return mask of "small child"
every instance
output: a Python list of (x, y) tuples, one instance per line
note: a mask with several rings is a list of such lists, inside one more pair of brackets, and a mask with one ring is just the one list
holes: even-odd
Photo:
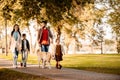
[(62, 64), (61, 66), (60, 61), (64, 60), (62, 58), (64, 51), (62, 45), (60, 44), (60, 40), (58, 39), (56, 39), (56, 45), (55, 50), (55, 54), (56, 66), (57, 69), (61, 69), (62, 68)]
[(23, 34), (22, 37), (23, 37), (22, 42), (22, 49), (21, 50), (22, 54), (22, 58), (21, 67), (24, 66), (22, 67), (26, 67), (27, 62), (26, 64), (27, 60), (29, 50), (30, 52), (30, 47), (29, 42), (26, 38), (26, 34)]

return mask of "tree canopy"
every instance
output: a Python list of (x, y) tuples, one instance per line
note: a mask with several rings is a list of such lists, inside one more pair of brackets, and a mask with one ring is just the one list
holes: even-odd
[[(93, 0), (8, 0), (10, 1), (6, 0), (2, 0), (1, 2), (2, 6), (0, 6), (2, 10), (3, 14), (5, 11), (8, 16), (9, 14), (9, 18), (11, 17), (13, 21), (18, 21), (20, 18), (24, 20), (27, 20), (36, 18), (38, 22), (43, 19), (45, 19), (54, 24), (59, 24), (57, 23), (61, 21), (62, 20), (63, 20), (67, 19), (72, 20), (72, 19), (77, 20), (77, 18), (73, 11), (76, 9), (76, 12), (79, 11), (79, 6), (82, 10), (82, 7), (87, 3), (93, 3)], [(11, 11), (12, 13), (12, 14), (10, 13)]]
[[(12, 24), (19, 23), (21, 27), (22, 26), (27, 25), (24, 27), (28, 27), (30, 19), (31, 20), (36, 20), (38, 24), (43, 20), (47, 20), (53, 27), (58, 33), (60, 36), (61, 32), (61, 28), (64, 32), (69, 38), (74, 37), (75, 40), (78, 41), (78, 38), (85, 39), (87, 35), (87, 38), (88, 36), (90, 40), (94, 42), (96, 40), (93, 40), (97, 37), (101, 36), (100, 30), (99, 27), (100, 25), (106, 23), (101, 20), (105, 17), (107, 17), (108, 23), (109, 24), (111, 25), (112, 29), (116, 34), (118, 37), (120, 33), (120, 23), (119, 25), (120, 20), (119, 15), (120, 17), (120, 1), (118, 0), (0, 0), (0, 17), (1, 21), (0, 25), (4, 26), (4, 20), (6, 20), (10, 22)], [(98, 8), (97, 9), (96, 4), (98, 5), (103, 3), (102, 8)], [(95, 27), (96, 26), (98, 27)]]

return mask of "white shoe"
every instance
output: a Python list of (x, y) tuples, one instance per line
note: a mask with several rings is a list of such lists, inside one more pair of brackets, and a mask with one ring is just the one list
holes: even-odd
[(48, 66), (49, 69), (51, 69), (51, 66)]
[(45, 67), (43, 64), (42, 66), (43, 70)]
[(17, 65), (13, 65), (13, 68), (17, 68)]

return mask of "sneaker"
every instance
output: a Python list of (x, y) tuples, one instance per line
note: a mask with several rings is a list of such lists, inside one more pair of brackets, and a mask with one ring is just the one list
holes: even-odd
[(17, 65), (13, 65), (13, 68), (17, 68)]
[(58, 64), (56, 64), (56, 68), (58, 69)]
[(26, 67), (26, 63), (25, 62), (24, 67)]
[(60, 65), (59, 64), (58, 69), (61, 69), (62, 67), (62, 65)]
[(51, 66), (48, 66), (48, 69), (51, 69)]

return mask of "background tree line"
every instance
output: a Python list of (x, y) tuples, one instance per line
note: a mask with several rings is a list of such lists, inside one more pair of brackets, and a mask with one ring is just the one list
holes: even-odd
[[(86, 35), (91, 41), (91, 42), (97, 45), (99, 42), (101, 45), (101, 53), (103, 53), (103, 46), (105, 31), (99, 26), (105, 23), (112, 25), (111, 26), (113, 31), (116, 35), (117, 45), (118, 43), (117, 48), (118, 52), (120, 52), (120, 46), (119, 48), (120, 42), (120, 27), (119, 23), (120, 19), (119, 20), (120, 12), (120, 4), (119, 6), (120, 1), (118, 0), (1, 0), (0, 3), (0, 18), (1, 22), (0, 24), (1, 28), (3, 28), (5, 23), (4, 24), (5, 20), (10, 24), (6, 24), (10, 26), (14, 24), (15, 23), (19, 23), (22, 29), (23, 28), (25, 27), (28, 28), (28, 29), (30, 37), (30, 42), (32, 42), (32, 37), (31, 32), (29, 28), (30, 23), (28, 22), (31, 20), (36, 20), (38, 27), (42, 20), (47, 20), (53, 26), (59, 37), (63, 31), (65, 36), (66, 34), (65, 43), (66, 46), (70, 44), (69, 40), (67, 39), (73, 39), (76, 41), (76, 45), (78, 46), (82, 46), (81, 45), (79, 41), (79, 38), (84, 39), (86, 39)], [(102, 8), (98, 8), (97, 9), (96, 4), (102, 4), (103, 6)], [(105, 22), (102, 19), (105, 17), (106, 17), (109, 19)], [(113, 10), (108, 15), (107, 12), (111, 10)], [(91, 44), (91, 49), (94, 45)], [(97, 38), (97, 39), (94, 38), (98, 37)]]

